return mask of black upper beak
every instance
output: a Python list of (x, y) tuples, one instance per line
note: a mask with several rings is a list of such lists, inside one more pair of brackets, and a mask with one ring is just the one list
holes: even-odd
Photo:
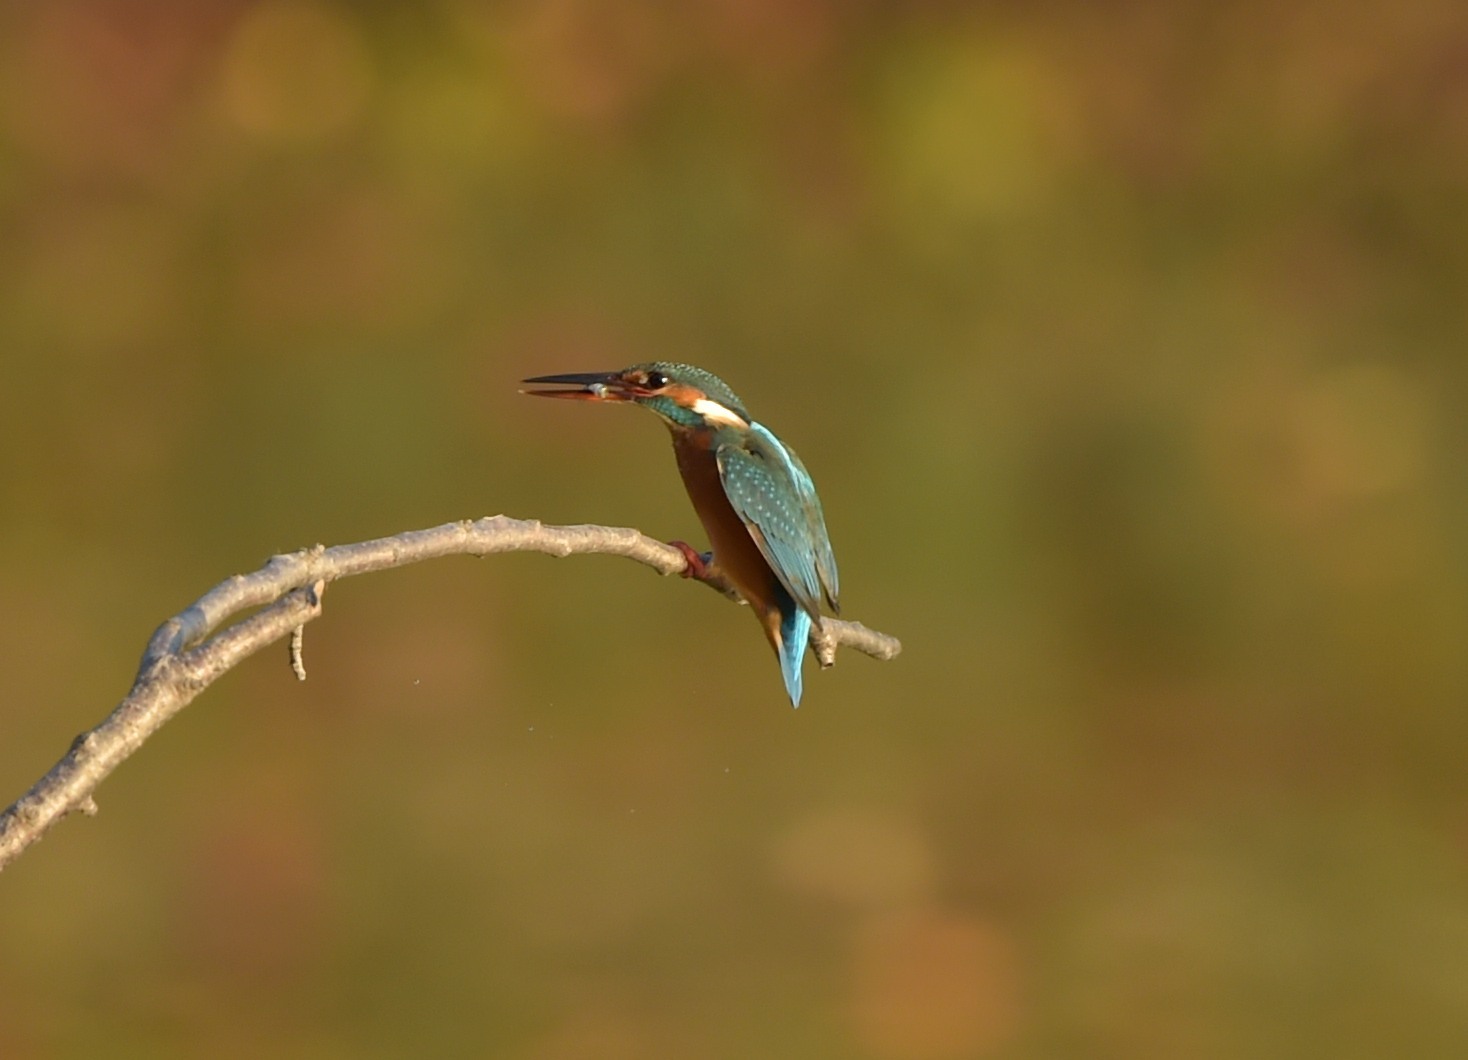
[(570, 373), (535, 377), (522, 380), (525, 384), (556, 384), (556, 389), (534, 388), (520, 391), (527, 395), (597, 401), (628, 400), (628, 395), (618, 373), (604, 373)]

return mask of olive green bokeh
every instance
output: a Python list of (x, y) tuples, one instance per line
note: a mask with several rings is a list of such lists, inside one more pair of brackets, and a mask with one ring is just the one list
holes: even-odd
[(707, 365), (801, 453), (822, 489), (849, 615), (904, 638), (895, 663), (844, 656), (790, 712), (758, 631), (715, 595), (607, 558), (452, 560), (337, 585), (306, 639), (306, 685), (271, 651), (224, 679), (105, 784), (97, 819), (68, 821), (0, 878), (0, 1056), (1008, 1057), (1462, 1056), (1468, 1045), (1468, 510), (1463, 462), (1468, 335), (1468, 84), (1460, 67), (1468, 13), (1450, 3), (1053, 5), (452, 3), (382, 6), (280, 0), (265, 4), (69, 3), (0, 6), (0, 601), (5, 701), (0, 798), (16, 797), (123, 694), (151, 628), (223, 577), (281, 551), (497, 513), (698, 538), (663, 432), (644, 418), (517, 399), (516, 379), (665, 358)]

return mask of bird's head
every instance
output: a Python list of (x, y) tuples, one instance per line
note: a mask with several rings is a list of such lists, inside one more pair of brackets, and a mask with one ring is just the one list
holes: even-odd
[(664, 362), (651, 362), (608, 373), (578, 373), (542, 376), (523, 380), (526, 384), (555, 384), (553, 389), (536, 387), (521, 392), (536, 396), (588, 401), (634, 403), (655, 412), (672, 427), (686, 430), (703, 429), (747, 429), (751, 421), (740, 399), (718, 378), (705, 370), (689, 365)]

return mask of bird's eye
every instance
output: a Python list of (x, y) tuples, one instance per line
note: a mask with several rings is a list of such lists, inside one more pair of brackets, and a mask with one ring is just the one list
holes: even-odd
[(644, 384), (646, 388), (653, 390), (660, 390), (669, 383), (667, 377), (662, 373), (657, 371), (653, 371), (646, 374)]

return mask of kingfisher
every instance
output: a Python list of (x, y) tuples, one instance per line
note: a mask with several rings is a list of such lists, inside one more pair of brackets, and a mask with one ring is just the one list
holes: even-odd
[(529, 395), (577, 400), (636, 404), (655, 413), (670, 429), (677, 464), (686, 489), (712, 547), (711, 560), (676, 542), (688, 558), (691, 576), (705, 577), (711, 565), (752, 608), (777, 656), (791, 704), (798, 708), (802, 693), (801, 667), (812, 626), (820, 627), (822, 603), (839, 615), (837, 570), (820, 502), (810, 475), (794, 451), (749, 415), (744, 404), (723, 381), (704, 369), (680, 363), (649, 362), (612, 372), (550, 375), (523, 380), (526, 384), (555, 384), (555, 388), (522, 390)]

